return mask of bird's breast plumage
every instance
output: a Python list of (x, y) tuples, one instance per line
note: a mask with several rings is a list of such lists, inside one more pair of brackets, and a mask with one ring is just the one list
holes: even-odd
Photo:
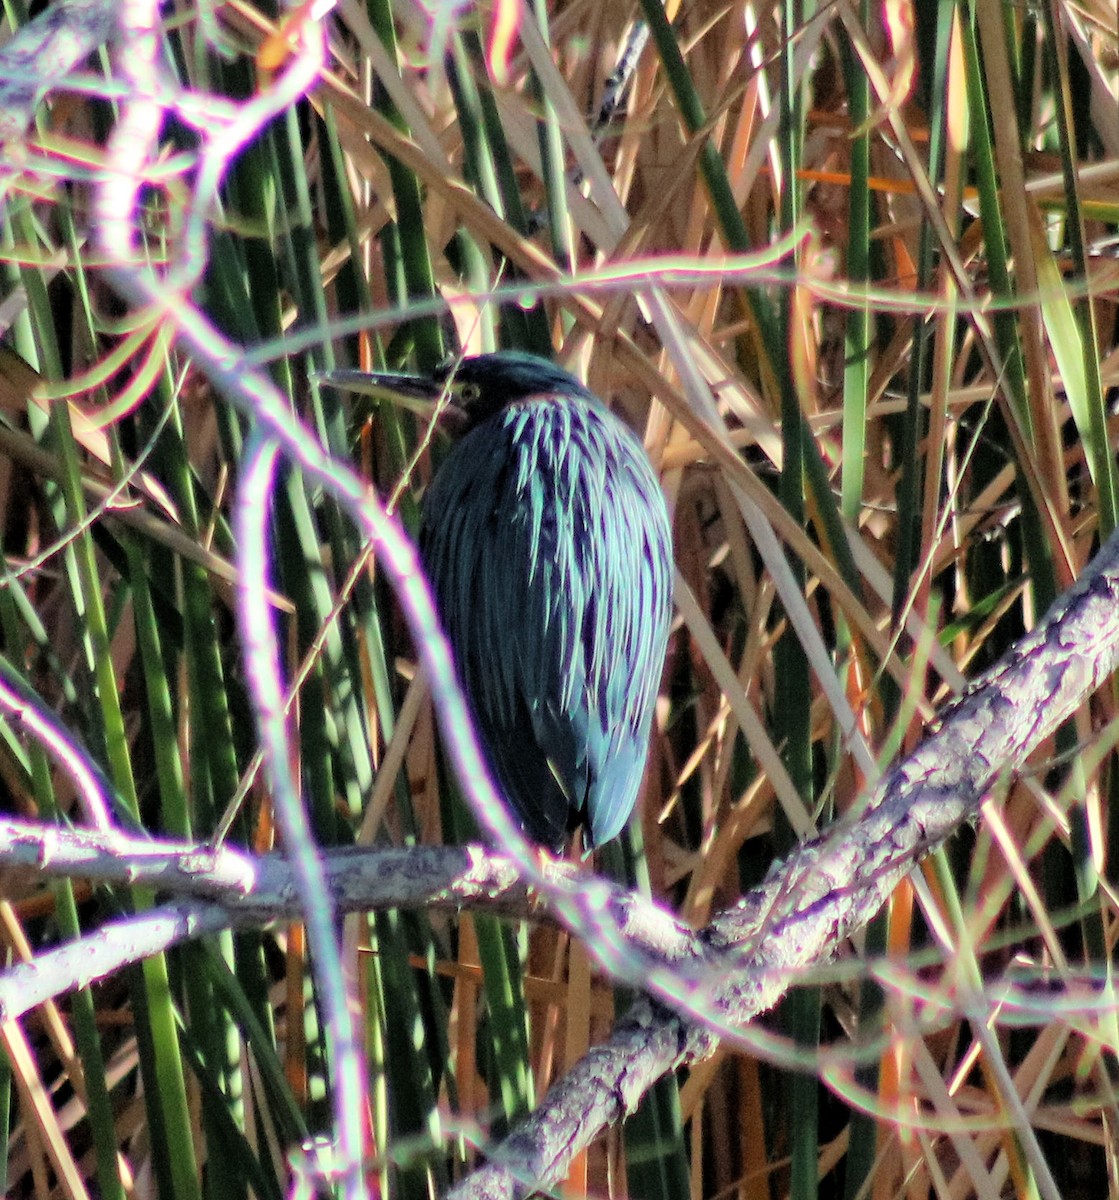
[(592, 843), (615, 837), (632, 810), (643, 773), (651, 718), (667, 644), (672, 588), (671, 532), (662, 492), (645, 452), (633, 434), (602, 405), (581, 397), (522, 399), (483, 421), (451, 448), (424, 500), (420, 549), (491, 768), (530, 837), (557, 850), (575, 826), (585, 825)]

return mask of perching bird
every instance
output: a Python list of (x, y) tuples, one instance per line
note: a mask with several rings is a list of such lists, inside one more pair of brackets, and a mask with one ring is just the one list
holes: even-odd
[(494, 779), (530, 839), (557, 852), (580, 826), (588, 848), (617, 836), (633, 810), (641, 782), (670, 623), (673, 564), (671, 530), (662, 491), (643, 448), (632, 432), (571, 374), (532, 354), (503, 352), (464, 359), (429, 380), (387, 375), (364, 377), (370, 384), (412, 397), (448, 394), (459, 436), (439, 468), (423, 502), (419, 541), (422, 558)]

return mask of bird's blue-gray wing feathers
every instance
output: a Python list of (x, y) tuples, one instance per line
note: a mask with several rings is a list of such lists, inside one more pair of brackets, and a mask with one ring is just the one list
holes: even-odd
[(615, 837), (630, 814), (640, 785), (670, 621), (672, 576), (671, 534), (662, 494), (640, 443), (610, 413), (589, 403), (540, 399), (513, 405), (477, 427), (451, 450), (425, 500), (421, 534), (421, 552), (492, 769), (531, 838), (558, 850), (576, 825), (584, 824), (594, 845)]

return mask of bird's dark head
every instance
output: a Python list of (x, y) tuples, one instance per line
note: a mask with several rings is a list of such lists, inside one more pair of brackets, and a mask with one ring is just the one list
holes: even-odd
[(427, 417), (435, 409), (443, 426), (453, 435), (461, 435), (513, 404), (533, 398), (576, 398), (595, 405), (602, 403), (571, 374), (542, 357), (521, 351), (501, 351), (453, 360), (430, 377), (339, 369), (318, 375), (319, 381), (359, 394), (401, 403)]
[(519, 351), (501, 351), (454, 361), (436, 373), (436, 382), (443, 386), (451, 403), (460, 416), (453, 424), (465, 426), (464, 432), (513, 404), (533, 398), (576, 398), (593, 403), (599, 402), (571, 373), (536, 355)]

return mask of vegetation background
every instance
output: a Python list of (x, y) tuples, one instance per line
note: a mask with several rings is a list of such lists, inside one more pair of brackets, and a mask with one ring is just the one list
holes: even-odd
[[(797, 839), (855, 806), (871, 772), (843, 730), (853, 726), (880, 764), (916, 741), (933, 710), (1030, 627), (1117, 522), (1113, 392), (1119, 371), (1114, 228), (1119, 221), (1119, 29), (1103, 0), (1019, 4), (706, 0), (423, 7), (351, 0), (326, 17), (330, 73), (231, 160), (208, 226), (208, 266), (190, 301), (266, 369), (324, 446), (357, 460), (409, 528), (443, 444), (404, 413), (360, 405), (313, 382), (333, 366), (433, 368), (451, 354), (513, 345), (557, 356), (640, 429), (672, 505), (680, 583), (640, 822), (600, 865), (699, 925), (751, 887)], [(787, 1062), (731, 1048), (654, 1088), (636, 1115), (573, 1164), (566, 1193), (661, 1198), (1119, 1196), (1112, 828), (1114, 695), (1108, 690), (1038, 755), (1034, 770), (926, 868), (933, 913), (902, 886), (878, 921), (766, 1019), (791, 1050)], [(6, 664), (88, 749), (147, 831), (201, 841), (227, 817), (231, 840), (265, 851), (275, 838), (232, 614), (230, 505), (248, 425), (149, 314), (129, 311), (108, 285), (90, 228), (91, 197), (118, 99), (108, 58), (95, 55), (0, 162), (2, 635)], [(0, 1026), (0, 1121), (9, 1149), (0, 1183), (13, 1196), (283, 1196), (292, 1148), (329, 1132), (330, 1071), (300, 926), (196, 941)], [(440, 1195), (607, 1030), (627, 998), (594, 972), (586, 948), (552, 925), (408, 910), (362, 918), (354, 958), (371, 1079), (368, 1133), (373, 1179), (386, 1197)], [(414, 677), (415, 653), (393, 594), (331, 498), (289, 469), (274, 494), (275, 585), (293, 700), (290, 733), (313, 829), (323, 844), (460, 841), (469, 836)], [(178, 3), (163, 8), (165, 63), (197, 97), (199, 126), (169, 120), (144, 199), (143, 245), (154, 264), (175, 259), (195, 192), (198, 133), (268, 89), (289, 53), (266, 5)], [(124, 889), (6, 874), (0, 936), (11, 963), (152, 902)], [(0, 771), (8, 810), (50, 822), (70, 819), (73, 788), (8, 721), (0, 724)], [(633, 71), (620, 104), (598, 117), (628, 47)], [(785, 567), (763, 552), (751, 521), (778, 531)], [(816, 1074), (793, 1070), (791, 1047), (822, 1050)], [(9, 32), (39, 15), (5, 0)], [(777, 576), (806, 600), (795, 623)], [(1008, 1085), (1030, 1124), (1008, 1116)]]

